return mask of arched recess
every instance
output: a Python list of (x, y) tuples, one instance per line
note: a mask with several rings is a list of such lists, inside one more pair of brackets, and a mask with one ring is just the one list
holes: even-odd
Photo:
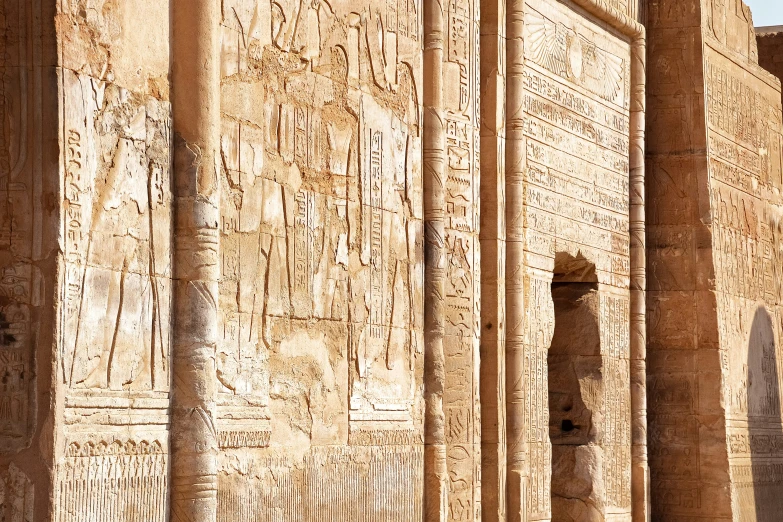
[(592, 522), (604, 520), (603, 477), (604, 460), (601, 436), (601, 420), (604, 408), (604, 384), (600, 337), (599, 294), (595, 265), (579, 254), (575, 256), (558, 253), (556, 257), (551, 289), (555, 316), (554, 332), (547, 359), (548, 367), (549, 433), (552, 448), (552, 522)]

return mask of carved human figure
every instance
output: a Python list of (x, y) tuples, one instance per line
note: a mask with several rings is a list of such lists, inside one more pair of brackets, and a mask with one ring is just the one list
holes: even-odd
[[(150, 236), (149, 199), (150, 182), (142, 152), (132, 139), (119, 138), (112, 162), (104, 180), (96, 180), (92, 223), (89, 240), (79, 327), (70, 378), (73, 386), (93, 388), (129, 389), (143, 389), (151, 387), (153, 378), (151, 362), (160, 342), (153, 327), (158, 312), (152, 285), (157, 283), (150, 275), (152, 256), (149, 246)], [(138, 117), (143, 122), (144, 115), (142, 110)]]

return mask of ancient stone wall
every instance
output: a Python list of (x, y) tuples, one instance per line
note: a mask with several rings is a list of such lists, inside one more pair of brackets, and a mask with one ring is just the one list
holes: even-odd
[(779, 512), (779, 457), (774, 448), (781, 429), (779, 350), (780, 334), (779, 198), (781, 179), (781, 125), (780, 84), (758, 66), (756, 41), (749, 9), (740, 1), (671, 2), (662, 0), (649, 5), (651, 63), (648, 138), (649, 245), (650, 267), (648, 308), (650, 380), (651, 467), (653, 474), (653, 513), (659, 520), (774, 520)]
[[(585, 515), (601, 520), (631, 520), (630, 280), (631, 276), (629, 187), (631, 172), (632, 34), (619, 32), (575, 6), (546, 2), (526, 2), (517, 16), (523, 16), (523, 59), (510, 70), (508, 96), (509, 145), (507, 154), (508, 266), (507, 295), (516, 302), (507, 308), (510, 329), (508, 333), (509, 413), (527, 420), (520, 430), (525, 440), (529, 471), (529, 486), (525, 502), (529, 520), (578, 520)], [(550, 441), (574, 425), (553, 426), (549, 421), (571, 411), (571, 404), (557, 400), (561, 382), (548, 382), (548, 365), (557, 363), (550, 352), (557, 314), (553, 301), (553, 278), (558, 284), (592, 280), (597, 283), (598, 335), (600, 363), (589, 379), (594, 404), (602, 413), (580, 428), (591, 434), (587, 460), (559, 456), (553, 461)], [(615, 6), (628, 13), (628, 5)], [(553, 416), (552, 407), (563, 408)], [(632, 55), (643, 63), (644, 56)]]
[(101, 2), (97, 5), (76, 1), (57, 4), (58, 45), (61, 55), (59, 67), (61, 191), (59, 205), (61, 217), (57, 320), (57, 414), (55, 418), (54, 520), (121, 519), (167, 520), (168, 512), (169, 413), (172, 309), (172, 220), (171, 135), (168, 73), (170, 65), (168, 11), (159, 12), (157, 2)]
[(8, 0), (0, 3), (0, 195), (0, 358), (0, 518), (17, 522), (29, 522), (46, 519), (52, 507), (47, 500), (51, 477), (47, 470), (52, 464), (51, 404), (55, 315), (54, 310), (57, 263), (57, 239), (60, 233), (56, 199), (61, 183), (57, 158), (57, 84), (55, 71), (54, 8), (45, 1)]
[(775, 26), (769, 27), (756, 28), (756, 35), (759, 65), (779, 78), (783, 77), (783, 26)]
[(772, 37), (756, 38), (749, 9), (741, 0), (370, 0), (359, 2), (274, 0), (0, 0), (0, 377), (0, 519), (77, 521), (522, 521), (776, 520), (783, 507), (781, 315), (783, 136), (780, 83), (758, 65), (778, 66)]

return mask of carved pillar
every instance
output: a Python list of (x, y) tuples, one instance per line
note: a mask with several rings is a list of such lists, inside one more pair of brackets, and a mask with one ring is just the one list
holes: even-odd
[(505, 149), (505, 37), (506, 31), (505, 0), (489, 0), (481, 3), (481, 164), (483, 168), (481, 183), (481, 198), (482, 204), (480, 241), (481, 245), (481, 356), (480, 379), (482, 443), (481, 447), (482, 463), (481, 470), (482, 514), (484, 522), (504, 522), (506, 518), (506, 483), (507, 467), (506, 434), (506, 356), (505, 352), (506, 332), (506, 290)]
[(218, 57), (220, 5), (218, 0), (172, 0), (172, 46), (174, 61), (172, 79), (172, 100), (174, 139), (175, 244), (175, 301), (171, 445), (172, 449), (172, 521), (205, 522), (215, 520), (217, 483), (216, 464), (217, 445), (212, 416), (214, 409), (215, 383), (214, 355), (217, 336), (218, 246), (219, 198), (216, 155), (219, 147), (219, 64)]
[(524, 298), (524, 231), (524, 182), (526, 157), (524, 131), (524, 0), (512, 0), (507, 9), (507, 38), (506, 45), (507, 65), (506, 104), (506, 249), (506, 361), (508, 446), (507, 509), (509, 522), (523, 522), (527, 520), (526, 500), (529, 475), (529, 467), (527, 451), (525, 407), (526, 395), (526, 384), (524, 380), (525, 351), (524, 340), (525, 313)]
[(425, 265), (424, 288), (425, 295), (424, 318), (425, 366), (424, 389), (425, 406), (424, 495), (425, 522), (445, 522), (448, 503), (448, 480), (446, 463), (445, 420), (443, 405), (445, 382), (445, 360), (444, 347), (445, 325), (445, 250), (444, 246), (445, 226), (445, 133), (443, 115), (443, 85), (442, 80), (444, 45), (444, 16), (442, 2), (429, 0), (424, 5), (424, 45), (423, 60), (426, 73), (423, 88), (424, 116), (423, 164)]
[(646, 228), (645, 209), (645, 119), (646, 97), (646, 41), (643, 33), (633, 40), (631, 50), (631, 83), (630, 144), (630, 256), (631, 272), (630, 285), (631, 295), (630, 323), (632, 443), (632, 514), (634, 522), (650, 521), (650, 478), (647, 454), (647, 404), (646, 381), (646, 253), (645, 232)]

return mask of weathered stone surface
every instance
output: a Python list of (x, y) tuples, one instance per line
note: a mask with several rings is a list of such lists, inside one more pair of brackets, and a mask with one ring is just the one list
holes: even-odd
[(758, 64), (778, 75), (782, 46), (770, 29), (757, 40), (749, 9), (739, 0), (357, 0), (350, 2), (275, 0), (0, 0), (0, 519), (18, 522), (277, 521), (444, 522), (776, 520), (781, 504), (780, 306), (783, 117), (780, 83)]
[(756, 28), (756, 34), (758, 53), (758, 63), (765, 69), (773, 74), (780, 79), (783, 75), (783, 26), (773, 26)]
[(648, 150), (650, 291), (648, 299), (650, 379), (651, 466), (653, 473), (653, 514), (658, 520), (776, 520), (780, 512), (778, 455), (773, 442), (781, 429), (779, 352), (780, 260), (781, 118), (780, 83), (758, 66), (756, 41), (749, 9), (740, 1), (722, 2), (716, 0), (697, 2), (651, 2), (648, 13), (651, 57)]

